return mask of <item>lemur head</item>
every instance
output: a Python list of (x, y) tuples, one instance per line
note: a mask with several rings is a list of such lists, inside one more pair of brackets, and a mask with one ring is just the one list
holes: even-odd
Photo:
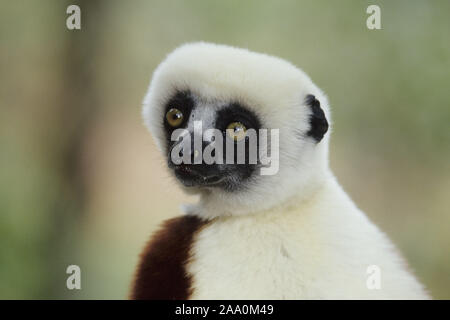
[(195, 210), (207, 217), (223, 215), (248, 213), (267, 209), (285, 202), (296, 195), (307, 197), (320, 185), (328, 172), (328, 125), (330, 118), (327, 99), (320, 89), (316, 87), (306, 74), (287, 61), (274, 57), (228, 46), (205, 43), (185, 44), (172, 52), (156, 69), (144, 102), (143, 116), (159, 147), (167, 159), (169, 169), (173, 172), (180, 184), (187, 192), (200, 194), (200, 204)]

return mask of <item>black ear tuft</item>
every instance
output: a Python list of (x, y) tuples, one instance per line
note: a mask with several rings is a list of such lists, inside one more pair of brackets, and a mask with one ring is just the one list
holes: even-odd
[(318, 143), (320, 142), (327, 131), (329, 126), (326, 118), (324, 112), (320, 106), (320, 101), (316, 99), (314, 95), (310, 94), (306, 96), (306, 104), (311, 107), (312, 113), (310, 116), (310, 129), (307, 133), (307, 135), (312, 137)]

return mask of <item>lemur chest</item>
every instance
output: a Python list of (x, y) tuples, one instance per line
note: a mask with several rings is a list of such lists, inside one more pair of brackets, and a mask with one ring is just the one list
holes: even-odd
[[(259, 217), (220, 218), (210, 221), (206, 221), (194, 216), (184, 216), (169, 220), (163, 226), (153, 237), (143, 252), (131, 296), (136, 299), (328, 299), (359, 297), (368, 297), (365, 274), (367, 266), (375, 261), (371, 253), (376, 251), (353, 245), (359, 238), (349, 238), (346, 232), (333, 235), (323, 230), (324, 220), (311, 219), (306, 213), (291, 220), (286, 214), (279, 214), (277, 219), (263, 216)], [(338, 241), (346, 237), (347, 241)]]
[(187, 266), (187, 272), (191, 275), (193, 292), (191, 298), (198, 299), (249, 299), (297, 299), (303, 297), (309, 297), (314, 298), (318, 292), (314, 292), (311, 285), (315, 280), (320, 282), (327, 265), (327, 260), (316, 234), (307, 230), (299, 231), (294, 224), (271, 221), (254, 221), (244, 218), (240, 220), (225, 220), (212, 223), (199, 232), (192, 245), (190, 262)]

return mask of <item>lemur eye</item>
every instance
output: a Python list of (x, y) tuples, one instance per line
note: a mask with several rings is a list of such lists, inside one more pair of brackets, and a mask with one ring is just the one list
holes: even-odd
[(227, 126), (227, 130), (226, 131), (228, 136), (236, 141), (240, 141), (241, 140), (245, 137), (247, 128), (240, 122), (232, 122)]
[(166, 119), (169, 125), (173, 127), (177, 127), (182, 124), (183, 118), (183, 113), (179, 110), (175, 108), (171, 108), (166, 114)]

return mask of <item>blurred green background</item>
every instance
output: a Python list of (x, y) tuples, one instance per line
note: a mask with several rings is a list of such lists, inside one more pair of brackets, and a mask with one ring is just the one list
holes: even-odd
[[(180, 202), (196, 200), (180, 193), (164, 169), (164, 163), (141, 120), (141, 102), (153, 70), (166, 54), (182, 43), (201, 40), (234, 45), (283, 57), (303, 68), (328, 95), (332, 107), (334, 123), (330, 156), (333, 169), (341, 183), (358, 205), (397, 245), (434, 298), (450, 298), (450, 102), (450, 1), (196, 1), (8, 1), (0, 1), (0, 299), (33, 298), (81, 299), (126, 298), (139, 253), (149, 236), (162, 220), (178, 214)], [(77, 32), (66, 29), (66, 8), (70, 3), (81, 6), (82, 29)], [(82, 290), (66, 289), (66, 267), (71, 264), (80, 265), (82, 273)], [(368, 30), (366, 8), (373, 2), (381, 6), (382, 30)]]

